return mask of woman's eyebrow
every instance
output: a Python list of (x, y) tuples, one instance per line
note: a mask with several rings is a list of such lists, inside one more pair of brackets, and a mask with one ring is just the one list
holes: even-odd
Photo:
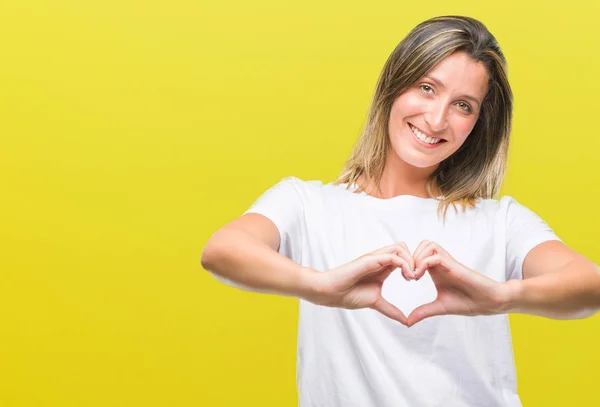
[[(427, 75), (423, 79), (428, 79), (435, 83), (441, 88), (445, 88), (445, 86), (442, 81), (435, 77), (431, 75)], [(461, 96), (461, 97), (465, 99), (468, 99), (478, 104), (479, 105), (481, 105), (481, 102), (476, 97), (469, 95), (465, 94)]]

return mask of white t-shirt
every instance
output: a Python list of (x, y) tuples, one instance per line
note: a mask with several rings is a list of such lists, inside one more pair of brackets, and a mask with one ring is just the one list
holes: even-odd
[[(300, 407), (456, 407), (509, 407), (522, 406), (517, 393), (515, 368), (507, 315), (467, 317), (451, 315), (428, 318), (409, 328), (370, 309), (350, 310), (320, 306), (300, 299), (297, 365), (297, 382)], [(438, 243), (460, 263), (499, 282), (522, 278), (522, 264), (527, 253), (538, 244), (550, 240), (560, 240), (541, 218), (508, 195), (499, 199), (479, 199), (475, 208), (466, 210), (449, 208), (445, 226), (437, 214), (438, 200), (405, 195), (383, 200), (347, 189), (345, 185), (324, 184), (320, 181), (305, 181), (288, 176), (263, 193), (245, 213), (259, 213), (271, 219), (279, 229), (281, 241), (279, 252), (299, 264), (321, 271), (326, 271), (351, 261), (364, 254), (398, 242), (405, 242), (412, 254), (422, 239)], [(416, 282), (405, 282), (399, 270), (393, 272), (383, 285), (383, 296), (408, 315), (416, 306), (436, 299), (436, 290), (428, 274)]]

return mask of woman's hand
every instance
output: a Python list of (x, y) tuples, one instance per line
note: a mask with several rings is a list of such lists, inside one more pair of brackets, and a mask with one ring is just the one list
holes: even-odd
[(322, 273), (318, 274), (317, 292), (307, 300), (320, 305), (350, 309), (371, 308), (378, 311), (384, 315), (407, 326), (407, 318), (399, 309), (384, 299), (381, 294), (382, 286), (387, 277), (397, 268), (401, 268), (404, 279), (415, 279), (413, 272), (415, 263), (405, 243), (398, 243), (366, 254), (346, 264)]
[(507, 302), (506, 286), (468, 268), (457, 261), (440, 246), (434, 242), (422, 241), (415, 251), (413, 257), (416, 265), (415, 280), (419, 280), (427, 269), (437, 289), (438, 294), (436, 300), (430, 303), (422, 305), (413, 310), (408, 317), (408, 327), (426, 318), (438, 315), (490, 315), (504, 313), (504, 307)]

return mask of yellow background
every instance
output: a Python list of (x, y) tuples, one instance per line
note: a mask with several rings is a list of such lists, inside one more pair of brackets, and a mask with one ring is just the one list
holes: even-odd
[[(236, 291), (213, 280), (199, 265), (200, 252), (213, 231), (242, 213), (264, 190), (286, 176), (333, 181), (360, 132), (379, 71), (395, 46), (417, 23), (435, 15), (462, 14), (480, 18), (496, 36), (507, 55), (516, 101), (515, 119), (508, 177), (503, 190), (540, 214), (568, 245), (598, 263), (599, 137), (598, 125), (600, 5), (596, 0), (560, 2), (511, 0), (498, 2), (301, 1), (159, 1), (3, 0), (0, 11), (0, 406), (292, 406), (296, 404), (295, 382), (296, 300)], [(521, 397), (526, 407), (599, 406), (600, 316), (578, 321), (555, 321), (527, 316), (511, 316)]]

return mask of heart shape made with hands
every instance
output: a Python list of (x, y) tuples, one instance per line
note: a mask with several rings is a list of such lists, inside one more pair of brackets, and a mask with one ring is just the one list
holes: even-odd
[[(404, 313), (407, 317), (419, 306), (434, 301), (437, 297), (437, 289), (427, 270), (419, 280), (411, 280), (407, 281), (402, 275), (402, 269), (397, 269), (385, 280), (381, 289), (381, 296)], [(408, 250), (411, 257), (416, 261), (416, 255), (423, 257), (424, 249), (433, 243), (423, 239), (411, 253), (406, 244), (402, 244), (405, 249)], [(429, 256), (436, 252), (430, 250)]]
[(422, 241), (413, 254), (409, 254), (407, 246), (403, 244), (391, 249), (395, 251), (402, 257), (412, 256), (415, 261), (415, 270), (403, 272), (401, 268), (394, 270), (383, 283), (381, 290), (381, 296), (405, 314), (408, 319), (408, 327), (426, 318), (433, 316), (450, 314), (461, 315), (487, 315), (502, 312), (503, 285), (461, 264), (439, 245), (429, 241)]
[(434, 301), (437, 296), (437, 290), (433, 281), (427, 271), (418, 281), (413, 280), (406, 281), (402, 275), (401, 270), (395, 270), (384, 282), (382, 288), (382, 297), (402, 311), (407, 317), (415, 309), (421, 305)]
[[(432, 302), (437, 298), (437, 289), (428, 271), (425, 271), (422, 277), (417, 280), (407, 280), (403, 277), (401, 269), (396, 269), (384, 282), (382, 288), (382, 297), (402, 311), (407, 317), (415, 309), (421, 305)], [(431, 242), (424, 240), (419, 243), (413, 251), (407, 253), (416, 260), (418, 254), (423, 254), (424, 248), (428, 246)], [(400, 244), (407, 250), (409, 250), (407, 244)]]

